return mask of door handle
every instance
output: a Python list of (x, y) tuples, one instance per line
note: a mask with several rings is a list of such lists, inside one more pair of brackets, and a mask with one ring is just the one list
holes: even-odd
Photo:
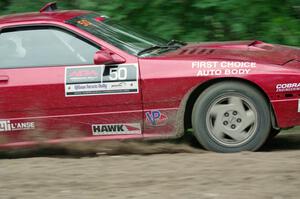
[(9, 78), (8, 76), (1, 76), (0, 74), (0, 82), (6, 82), (10, 79)]

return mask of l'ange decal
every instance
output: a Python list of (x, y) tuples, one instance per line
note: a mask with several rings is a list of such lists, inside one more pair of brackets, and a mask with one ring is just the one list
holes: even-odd
[(126, 94), (137, 93), (139, 92), (138, 79), (138, 64), (121, 64), (119, 65), (110, 65), (86, 66), (66, 67), (65, 72), (65, 96), (68, 97), (96, 95)]
[(93, 135), (126, 135), (137, 134), (141, 134), (141, 125), (138, 123), (127, 123), (123, 124), (96, 124), (92, 125), (92, 129)]
[(162, 126), (166, 124), (168, 120), (168, 116), (162, 113), (160, 113), (162, 112), (158, 110), (154, 110), (152, 111), (148, 111), (145, 113), (146, 119), (146, 124), (152, 126)]
[(247, 62), (227, 61), (195, 61), (193, 62), (192, 63), (192, 69), (197, 69), (197, 73), (196, 76), (212, 76), (233, 75), (245, 75), (250, 74), (251, 71), (255, 68), (256, 68), (256, 63), (254, 62)]
[(0, 132), (12, 131), (16, 131), (29, 130), (35, 129), (35, 123), (33, 122), (13, 122), (9, 120), (1, 120), (0, 123)]

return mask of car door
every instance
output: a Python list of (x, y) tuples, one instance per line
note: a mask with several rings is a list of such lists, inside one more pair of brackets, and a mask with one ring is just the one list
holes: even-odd
[(104, 139), (118, 137), (141, 137), (142, 106), (137, 63), (131, 63), (104, 65), (95, 65), (93, 58), (96, 52), (102, 49), (94, 42), (61, 28), (49, 26), (27, 26), (23, 27), (6, 28), (2, 30), (0, 36), (0, 133), (2, 143), (17, 145), (29, 144), (33, 141), (42, 140), (61, 141), (61, 139), (74, 140), (87, 140)]

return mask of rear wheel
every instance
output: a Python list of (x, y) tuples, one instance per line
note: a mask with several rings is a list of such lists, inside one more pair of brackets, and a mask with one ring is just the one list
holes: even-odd
[(222, 82), (214, 85), (205, 90), (198, 98), (195, 104), (192, 115), (192, 122), (195, 135), (198, 140), (206, 149), (218, 152), (227, 152), (254, 151), (260, 148), (264, 143), (268, 137), (271, 127), (269, 107), (266, 101), (257, 89), (254, 88), (243, 83), (235, 82)]

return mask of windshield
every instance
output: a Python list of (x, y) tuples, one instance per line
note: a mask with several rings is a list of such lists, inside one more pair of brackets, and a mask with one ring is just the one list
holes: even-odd
[(89, 14), (76, 17), (66, 22), (73, 25), (92, 34), (105, 41), (120, 49), (124, 50), (130, 54), (136, 55), (143, 50), (155, 46), (165, 46), (168, 42), (165, 40), (157, 37), (151, 36), (146, 33), (138, 32), (127, 27), (120, 25), (116, 23), (110, 19), (105, 17), (101, 17), (95, 13)]

